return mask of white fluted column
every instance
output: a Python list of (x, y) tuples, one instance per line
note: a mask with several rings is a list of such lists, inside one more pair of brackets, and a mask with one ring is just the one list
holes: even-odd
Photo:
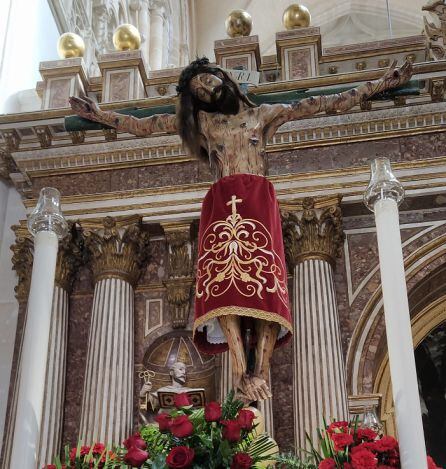
[(107, 217), (104, 221), (104, 228), (94, 232), (90, 231), (85, 232), (86, 246), (91, 253), (95, 286), (85, 374), (79, 438), (86, 444), (101, 442), (107, 445), (119, 445), (131, 433), (133, 420), (133, 374), (134, 370), (133, 339), (134, 292), (133, 288), (139, 277), (141, 269), (148, 257), (148, 237), (141, 229), (139, 223), (121, 227), (114, 219)]
[(37, 206), (28, 219), (28, 226), (34, 237), (34, 257), (26, 321), (18, 382), (17, 408), (14, 431), (11, 458), (11, 468), (35, 469), (37, 462), (37, 454), (40, 435), (44, 400), (46, 367), (48, 359), (47, 355), (51, 323), (52, 302), (58, 245), (58, 237), (63, 237), (66, 233), (66, 223), (59, 211), (59, 192), (52, 188), (43, 188)]
[(120, 444), (131, 433), (133, 418), (133, 334), (134, 294), (132, 286), (121, 278), (105, 278), (96, 283), (95, 287), (90, 331), (89, 338), (81, 421), (79, 438), (85, 443), (104, 442), (108, 444)]
[(295, 434), (295, 448), (309, 448), (305, 433), (311, 436), (313, 441), (318, 442), (317, 429), (322, 428), (324, 419), (329, 422), (333, 419), (348, 420), (348, 409), (345, 372), (333, 275), (333, 267), (343, 236), (340, 210), (337, 204), (316, 208), (314, 199), (304, 199), (302, 210), (288, 215), (284, 224), (285, 243), (288, 261), (293, 273), (293, 319), (294, 325), (293, 346), (294, 351), (293, 374), (293, 399)]
[(63, 418), (63, 409), (65, 393), (65, 379), (66, 357), (67, 334), (68, 322), (68, 292), (64, 289), (56, 285), (54, 289), (51, 317), (51, 325), (48, 352), (48, 359), (45, 382), (45, 395), (41, 427), (40, 440), (38, 452), (38, 463), (37, 467), (42, 467), (53, 462), (55, 456), (59, 453), (61, 445), (61, 438)]
[(232, 376), (232, 361), (228, 350), (221, 355), (220, 381), (220, 388), (219, 392), (220, 398), (220, 402), (223, 402), (229, 392), (233, 389)]
[(164, 30), (164, 23), (165, 9), (161, 2), (157, 2), (155, 1), (152, 9), (150, 9), (150, 51), (149, 58), (151, 70), (158, 70), (162, 68), (163, 54)]
[[(265, 424), (265, 431), (270, 437), (274, 438), (274, 428), (273, 407), (273, 403), (272, 405), (273, 397), (263, 401), (258, 402), (258, 408), (264, 418)], [(269, 380), (270, 384), (270, 390), (271, 388), (271, 370), (270, 372), (270, 376)]]
[(332, 266), (324, 260), (310, 259), (298, 264), (295, 268), (294, 282), (294, 323), (295, 329), (294, 342), (295, 360), (293, 373), (296, 378), (293, 394), (295, 413), (297, 421), (296, 444), (302, 448), (307, 447), (305, 432), (312, 436), (313, 441), (317, 441), (317, 428), (323, 427), (323, 418), (329, 423), (333, 418), (344, 421), (348, 416), (344, 366), (341, 346), (338, 314), (334, 288)]

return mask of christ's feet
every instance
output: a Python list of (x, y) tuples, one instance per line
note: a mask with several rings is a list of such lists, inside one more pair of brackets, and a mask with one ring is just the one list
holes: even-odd
[(267, 382), (263, 379), (255, 376), (244, 374), (240, 383), (237, 389), (236, 398), (247, 404), (252, 402), (265, 400), (272, 397), (272, 395), (268, 386)]

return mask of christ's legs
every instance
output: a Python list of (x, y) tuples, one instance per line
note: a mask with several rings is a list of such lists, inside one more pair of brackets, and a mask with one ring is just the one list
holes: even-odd
[(233, 386), (237, 393), (237, 397), (246, 403), (268, 399), (272, 396), (268, 386), (269, 374), (269, 365), (271, 356), (273, 351), (280, 327), (276, 323), (259, 320), (255, 321), (257, 337), (256, 362), (254, 375), (247, 375), (247, 364), (241, 331), (241, 321), (239, 317), (230, 315), (219, 318), (220, 325), (227, 339), (230, 354), (232, 361)]
[(280, 325), (274, 322), (260, 320), (256, 320), (255, 323), (257, 339), (256, 356), (255, 368), (254, 375), (265, 380), (269, 385), (270, 358), (271, 359), (280, 329)]
[(219, 323), (226, 337), (232, 361), (233, 386), (235, 390), (240, 388), (243, 376), (246, 372), (247, 363), (246, 358), (241, 331), (241, 322), (240, 317), (233, 315), (219, 317)]

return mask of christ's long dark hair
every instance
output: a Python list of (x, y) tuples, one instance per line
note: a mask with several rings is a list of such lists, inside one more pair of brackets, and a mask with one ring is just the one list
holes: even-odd
[[(211, 66), (207, 57), (203, 57), (194, 61), (183, 70), (180, 76), (177, 88), (178, 94), (178, 99), (176, 107), (177, 123), (178, 131), (183, 143), (190, 154), (208, 161), (209, 156), (201, 138), (199, 129), (198, 114), (200, 110), (208, 112), (238, 113), (239, 101), (240, 100), (250, 107), (255, 107), (255, 104), (250, 101), (241, 91), (237, 83), (223, 70), (216, 66)], [(190, 89), (190, 82), (192, 78), (201, 73), (221, 74), (223, 77), (222, 103), (216, 102), (207, 103), (200, 100), (193, 95)], [(230, 104), (230, 108), (227, 104), (225, 110), (225, 102)]]

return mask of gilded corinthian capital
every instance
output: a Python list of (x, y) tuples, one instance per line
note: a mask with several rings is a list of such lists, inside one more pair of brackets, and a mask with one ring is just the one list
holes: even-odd
[(13, 251), (12, 262), (14, 271), (15, 270), (18, 277), (18, 283), (14, 289), (18, 302), (26, 301), (29, 293), (31, 278), (32, 267), (33, 263), (34, 245), (32, 237), (23, 226), (15, 225), (12, 228), (16, 235), (16, 239), (14, 244), (9, 248)]
[(189, 223), (170, 223), (168, 224), (163, 224), (168, 248), (168, 279), (164, 283), (166, 289), (168, 302), (171, 309), (172, 325), (173, 328), (186, 328), (188, 319), (190, 306), (191, 289), (193, 282), (193, 268), (191, 234), (191, 228)]
[(119, 278), (135, 286), (149, 257), (149, 234), (142, 229), (141, 220), (120, 220), (110, 217), (106, 217), (102, 222), (102, 226), (92, 229), (84, 229), (85, 244), (90, 257), (90, 261), (93, 272), (95, 282), (105, 278)]
[(323, 259), (334, 265), (341, 252), (342, 243), (344, 239), (344, 235), (342, 227), (342, 216), (340, 206), (340, 197), (319, 199), (313, 198), (306, 198), (292, 210), (283, 213), (283, 231), (285, 250), (288, 265), (290, 270), (298, 263), (306, 259)]
[(87, 254), (84, 248), (84, 239), (78, 224), (73, 222), (68, 222), (68, 234), (60, 244), (57, 257), (55, 276), (55, 284), (59, 286), (70, 293), (75, 275), (80, 265), (85, 263), (87, 259)]
[[(82, 234), (77, 223), (72, 222), (68, 222), (69, 230), (68, 234), (59, 245), (56, 265), (55, 278), (55, 284), (69, 292), (71, 289), (75, 274), (81, 264), (85, 263), (86, 255), (84, 248)], [(13, 254), (12, 258), (13, 268), (16, 272), (18, 277), (18, 283), (15, 289), (16, 296), (19, 301), (26, 301), (29, 293), (32, 270), (34, 250), (34, 240), (24, 225), (17, 225), (12, 228), (16, 234), (16, 241), (11, 247)]]

